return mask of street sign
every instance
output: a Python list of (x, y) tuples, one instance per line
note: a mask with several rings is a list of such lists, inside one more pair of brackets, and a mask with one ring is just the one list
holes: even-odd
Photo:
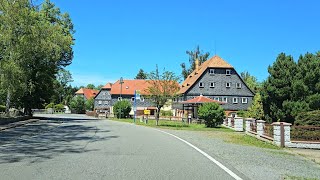
[(144, 114), (146, 115), (150, 115), (150, 110), (144, 110)]

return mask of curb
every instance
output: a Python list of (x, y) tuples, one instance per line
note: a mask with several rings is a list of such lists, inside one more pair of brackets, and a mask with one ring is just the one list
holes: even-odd
[(39, 121), (41, 119), (28, 119), (30, 120), (21, 121), (13, 123), (10, 123), (4, 126), (5, 127), (0, 127), (0, 131), (2, 131), (13, 128), (25, 125), (31, 123)]

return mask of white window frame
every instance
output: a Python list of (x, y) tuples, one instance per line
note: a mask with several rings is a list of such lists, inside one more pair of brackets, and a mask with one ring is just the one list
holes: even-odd
[(104, 105), (108, 105), (108, 101), (104, 101)]
[(242, 102), (243, 104), (247, 104), (248, 102), (248, 98), (244, 97), (242, 97)]
[[(226, 82), (226, 88), (230, 88), (231, 86), (231, 82)], [(229, 83), (229, 87), (228, 85)]]
[(215, 102), (216, 101), (220, 101), (219, 98), (220, 97), (214, 97)]
[(100, 99), (98, 102), (99, 105), (102, 105), (102, 101)]
[(242, 84), (240, 83), (236, 83), (236, 87), (237, 89), (241, 89), (242, 88)]
[[(210, 88), (214, 88), (215, 86), (215, 82), (210, 82)], [(212, 84), (213, 84), (213, 85), (212, 86)]]
[(223, 102), (227, 103), (228, 102), (228, 98), (227, 97), (223, 97)]
[(131, 97), (131, 101), (134, 102), (135, 101), (135, 97)]
[[(203, 82), (199, 82), (199, 86), (200, 88), (204, 88), (204, 83)], [(201, 85), (202, 83), (202, 87)]]
[(231, 70), (229, 69), (226, 70), (226, 75), (229, 76), (231, 75)]
[(215, 69), (209, 69), (209, 73), (210, 75), (214, 75), (215, 73)]
[(238, 104), (238, 98), (237, 97), (233, 97), (232, 101), (234, 105), (235, 104)]
[(118, 101), (122, 101), (122, 97), (118, 97)]
[(144, 102), (145, 98), (144, 100), (144, 97), (140, 96), (140, 102)]

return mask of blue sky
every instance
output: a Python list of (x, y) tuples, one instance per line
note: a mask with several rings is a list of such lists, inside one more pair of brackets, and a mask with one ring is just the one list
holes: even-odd
[(204, 52), (210, 52), (212, 56), (216, 53), (236, 68), (238, 72), (247, 71), (262, 81), (268, 77), (267, 67), (273, 63), (280, 52), (291, 54), (296, 60), (300, 54), (308, 52), (314, 53), (320, 50), (320, 15), (319, 11), (320, 1), (316, 0), (266, 0), (262, 1), (246, 0), (241, 1), (235, 0), (224, 1), (206, 0), (159, 0), (155, 1), (145, 0), (126, 1), (122, 0), (51, 0), (64, 12), (68, 12), (72, 18), (76, 30), (73, 62), (67, 69), (71, 71), (74, 79), (73, 85), (77, 86), (92, 83), (96, 85), (115, 81), (121, 77), (125, 79), (133, 79), (140, 68), (148, 72), (155, 69), (156, 64), (162, 69), (173, 71), (177, 74), (181, 74), (180, 63), (189, 61), (185, 50), (193, 50), (198, 44)]

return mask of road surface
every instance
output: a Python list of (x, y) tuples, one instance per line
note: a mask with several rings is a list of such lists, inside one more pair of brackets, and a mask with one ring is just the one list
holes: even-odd
[[(220, 179), (235, 179), (235, 176), (231, 176), (230, 172), (242, 179), (249, 179), (242, 174), (238, 172), (231, 167), (226, 167), (229, 173), (211, 160), (189, 145), (174, 137), (152, 128), (144, 127), (126, 123), (116, 122), (108, 120), (96, 120), (80, 115), (54, 115), (54, 116), (20, 127), (0, 132), (0, 179), (112, 179)], [(225, 162), (220, 162), (223, 166)]]

